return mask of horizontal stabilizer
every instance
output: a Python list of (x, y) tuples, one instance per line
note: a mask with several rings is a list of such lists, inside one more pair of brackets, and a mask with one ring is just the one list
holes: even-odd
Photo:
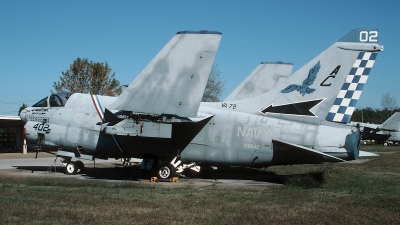
[(382, 130), (391, 131), (400, 131), (400, 113), (398, 112), (395, 113), (381, 125), (378, 127)]
[(314, 164), (326, 162), (345, 162), (345, 160), (336, 157), (316, 150), (299, 145), (277, 140), (272, 140), (273, 146), (273, 156), (272, 163), (276, 165), (305, 164)]
[(159, 115), (163, 114), (174, 115), (181, 117), (195, 117), (199, 107), (201, 100), (222, 35), (220, 32), (206, 31), (192, 32), (194, 31), (183, 31), (176, 34), (153, 59), (118, 98), (108, 108), (111, 110), (116, 110), (129, 111), (137, 113)]

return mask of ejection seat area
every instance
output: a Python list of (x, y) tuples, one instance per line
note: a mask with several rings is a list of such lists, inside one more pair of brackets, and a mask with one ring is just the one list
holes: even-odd
[(61, 92), (59, 93), (55, 93), (51, 95), (44, 98), (32, 106), (33, 107), (49, 107), (47, 106), (54, 107), (61, 107), (65, 106), (66, 103), (69, 98), (73, 93), (71, 92)]

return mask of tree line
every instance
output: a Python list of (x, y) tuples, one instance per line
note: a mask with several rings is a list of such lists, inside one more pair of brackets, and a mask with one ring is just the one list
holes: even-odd
[(389, 93), (391, 92), (388, 92), (383, 94), (381, 100), (381, 104), (382, 108), (380, 109), (375, 109), (368, 107), (360, 109), (356, 109), (353, 114), (351, 120), (351, 121), (356, 122), (370, 123), (377, 124), (381, 124), (387, 120), (392, 115), (397, 112), (400, 112), (400, 108), (398, 108), (396, 98)]
[(368, 107), (364, 108), (355, 110), (352, 116), (351, 121), (356, 122), (370, 123), (377, 124), (381, 124), (384, 122), (392, 115), (396, 112), (400, 112), (400, 108), (388, 109), (375, 109)]

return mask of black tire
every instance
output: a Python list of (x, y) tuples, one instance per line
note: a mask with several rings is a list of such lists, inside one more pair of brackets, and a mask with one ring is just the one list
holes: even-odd
[(169, 179), (175, 176), (176, 176), (176, 171), (172, 164), (168, 163), (164, 163), (159, 166), (157, 174), (158, 179)]
[(69, 175), (75, 175), (77, 173), (78, 169), (78, 167), (76, 163), (72, 161), (71, 161), (69, 162), (68, 162), (65, 168), (65, 173)]
[(77, 173), (83, 173), (85, 167), (83, 162), (81, 161), (76, 161), (75, 164), (77, 165), (78, 169), (77, 168)]

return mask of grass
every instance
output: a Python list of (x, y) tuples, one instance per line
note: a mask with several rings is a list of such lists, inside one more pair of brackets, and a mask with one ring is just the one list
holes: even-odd
[[(362, 224), (397, 224), (400, 219), (400, 146), (395, 146), (361, 145), (362, 150), (380, 152), (381, 156), (361, 164), (341, 163), (337, 164), (278, 166), (257, 170), (256, 173), (275, 174), (284, 177), (284, 186), (274, 186), (263, 191), (218, 189), (167, 188), (151, 187), (131, 182), (106, 182), (86, 180), (21, 177), (0, 175), (0, 224), (212, 224)], [(395, 152), (388, 155), (382, 152)]]

